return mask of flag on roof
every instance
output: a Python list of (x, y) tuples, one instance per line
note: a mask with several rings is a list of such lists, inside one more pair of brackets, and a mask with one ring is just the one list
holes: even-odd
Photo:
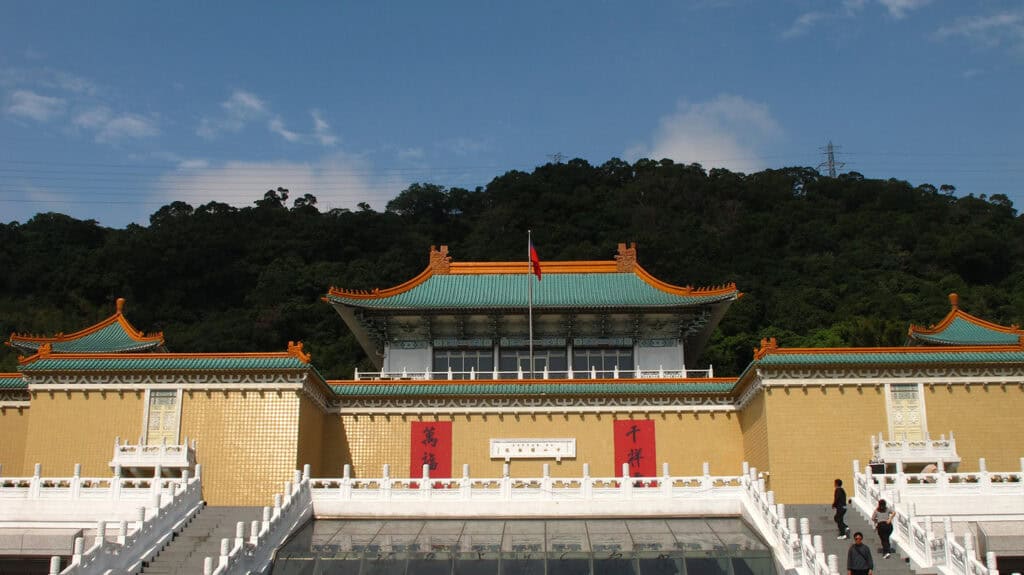
[(539, 282), (542, 278), (542, 274), (540, 262), (539, 257), (531, 239), (529, 243), (529, 254), (531, 266), (531, 272), (537, 277)]

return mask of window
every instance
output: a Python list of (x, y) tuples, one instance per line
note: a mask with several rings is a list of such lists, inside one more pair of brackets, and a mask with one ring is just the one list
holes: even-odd
[[(533, 357), (534, 361), (532, 377), (537, 378), (542, 378), (546, 366), (549, 378), (567, 378), (567, 356), (564, 348), (542, 348), (533, 350)], [(526, 379), (531, 377), (530, 360), (530, 353), (528, 349), (502, 349), (500, 353), (499, 368), (499, 377), (512, 379), (518, 377), (518, 371), (520, 367)]]
[(596, 370), (597, 376), (609, 378), (613, 376), (616, 365), (620, 372), (634, 370), (633, 350), (629, 348), (575, 348), (573, 352), (573, 371), (579, 376), (586, 377), (585, 373), (589, 373), (592, 369)]
[(475, 372), (478, 378), (480, 373), (490, 374), (493, 370), (493, 353), (491, 349), (435, 349), (433, 355), (433, 367), (434, 377), (446, 378), (450, 368), (453, 379), (469, 379), (471, 370)]

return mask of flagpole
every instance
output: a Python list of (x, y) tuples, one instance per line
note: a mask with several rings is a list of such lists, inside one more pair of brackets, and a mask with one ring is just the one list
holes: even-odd
[(528, 272), (526, 277), (528, 282), (528, 329), (529, 333), (528, 337), (529, 341), (529, 366), (530, 378), (534, 379), (533, 319), (532, 308), (532, 281), (533, 265), (531, 249), (532, 247), (532, 230), (528, 230), (528, 248), (527, 252)]

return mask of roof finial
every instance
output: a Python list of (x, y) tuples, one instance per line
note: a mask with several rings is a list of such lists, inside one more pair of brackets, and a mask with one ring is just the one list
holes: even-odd
[(123, 309), (125, 302), (125, 298), (121, 297), (123, 298), (117, 298), (116, 303), (116, 313), (121, 314), (123, 313)]
[(430, 254), (430, 260), (429, 265), (432, 274), (439, 275), (445, 275), (450, 273), (450, 268), (452, 259), (448, 254), (448, 245), (441, 245), (439, 250), (432, 244)]
[(949, 299), (952, 309), (958, 309), (959, 305), (959, 298), (958, 294), (954, 292), (949, 294)]

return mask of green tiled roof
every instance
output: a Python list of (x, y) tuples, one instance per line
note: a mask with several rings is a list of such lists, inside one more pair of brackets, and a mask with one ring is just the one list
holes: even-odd
[(27, 389), (27, 382), (19, 375), (13, 375), (2, 374), (0, 377), (0, 390), (10, 390)]
[(920, 341), (931, 343), (947, 345), (1017, 345), (1021, 339), (1018, 334), (999, 331), (968, 321), (961, 317), (955, 317), (944, 329), (937, 333), (929, 334), (913, 332), (913, 338)]
[(62, 358), (58, 356), (49, 356), (21, 366), (21, 372), (67, 371), (102, 372), (147, 371), (215, 371), (312, 369), (311, 365), (290, 356), (248, 357), (214, 356), (210, 357), (194, 356), (137, 358), (113, 358), (109, 357), (93, 358), (78, 356), (71, 358)]
[[(119, 322), (115, 321), (109, 325), (79, 338), (63, 341), (55, 341), (51, 343), (51, 352), (56, 353), (66, 353), (93, 352), (97, 353), (110, 352), (123, 352), (140, 351), (155, 348), (161, 345), (161, 341), (139, 341), (131, 336)], [(41, 341), (17, 336), (11, 336), (11, 344), (16, 347), (33, 351), (39, 349)]]
[(1024, 350), (1016, 351), (966, 351), (944, 350), (939, 349), (934, 352), (910, 351), (911, 352), (892, 351), (850, 352), (837, 350), (833, 352), (811, 353), (771, 353), (753, 363), (759, 365), (807, 365), (836, 364), (846, 365), (859, 364), (913, 364), (964, 363), (1024, 363)]
[(398, 383), (394, 384), (373, 384), (330, 385), (335, 394), (343, 397), (394, 396), (504, 396), (527, 395), (624, 395), (729, 393), (733, 388), (736, 382), (717, 382), (695, 383), (676, 382), (642, 383), (587, 383), (571, 382), (562, 383), (551, 382), (540, 384), (496, 383), (453, 383), (419, 384)]
[[(657, 289), (632, 273), (565, 273), (545, 275), (541, 281), (533, 283), (533, 306), (538, 308), (651, 307), (684, 306), (720, 302), (735, 299), (738, 293), (735, 289), (727, 293), (715, 292), (708, 294), (676, 295)], [(329, 301), (357, 307), (378, 309), (465, 308), (519, 308), (528, 306), (528, 283), (533, 277), (526, 274), (454, 274), (432, 276), (421, 284), (409, 290), (393, 296), (376, 299), (349, 298), (344, 294), (332, 293), (327, 296)]]

